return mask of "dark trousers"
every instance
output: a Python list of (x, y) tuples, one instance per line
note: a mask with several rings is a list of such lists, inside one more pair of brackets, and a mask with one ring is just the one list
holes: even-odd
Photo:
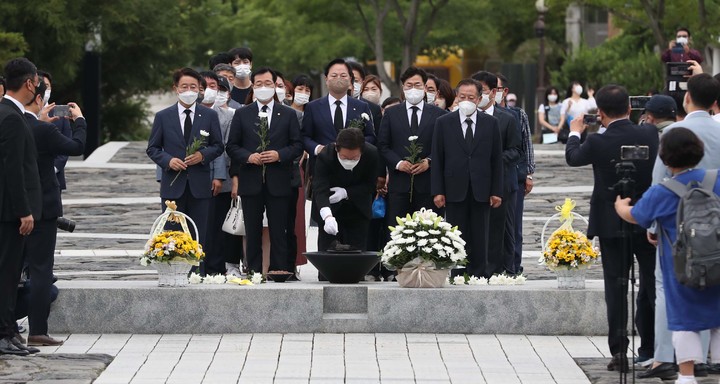
[(462, 233), (461, 237), (466, 241), (466, 248), (468, 263), (466, 267), (467, 273), (478, 277), (485, 276), (488, 254), (489, 221), (491, 208), (488, 202), (478, 202), (474, 199), (470, 186), (468, 186), (468, 193), (464, 201), (458, 202), (446, 202), (446, 213), (447, 221), (451, 224), (457, 226)]
[(262, 272), (262, 248), (263, 212), (266, 211), (271, 244), (270, 253), (270, 263), (269, 270), (288, 270), (287, 243), (287, 212), (290, 196), (277, 197), (270, 194), (265, 183), (260, 194), (243, 196), (241, 198), (247, 239), (246, 252), (248, 269), (254, 272)]
[(324, 221), (320, 219), (318, 231), (318, 251), (325, 251), (330, 248), (332, 242), (336, 240), (343, 244), (350, 245), (358, 249), (366, 250), (368, 230), (370, 220), (359, 213), (355, 214), (349, 213), (347, 214), (338, 214), (338, 216), (334, 216), (338, 224), (339, 231), (336, 237), (328, 234), (324, 231)]
[(488, 278), (495, 274), (499, 274), (505, 271), (505, 233), (508, 205), (506, 199), (503, 197), (501, 205), (497, 208), (491, 208), (489, 216), (489, 238), (486, 269), (484, 271), (483, 275)]
[(515, 223), (517, 191), (505, 193), (503, 199), (503, 206), (507, 203), (503, 244), (503, 268), (506, 273), (511, 274), (515, 274)]
[[(622, 335), (627, 326), (628, 312), (628, 304), (627, 300), (628, 292), (629, 273), (633, 260), (632, 255), (628, 255), (624, 248), (622, 238), (600, 238), (606, 305), (609, 330), (608, 335), (608, 343), (611, 354), (625, 353), (628, 345), (628, 338)], [(652, 356), (654, 348), (654, 321), (655, 279), (654, 275), (655, 263), (655, 248), (647, 242), (645, 234), (635, 233), (632, 237), (632, 248), (638, 263), (639, 289), (637, 293), (636, 324), (641, 341), (638, 353), (643, 356)]]
[(515, 232), (514, 263), (514, 272), (518, 274), (523, 273), (522, 262), (523, 234), (523, 217), (525, 193), (525, 180), (519, 182), (518, 189), (516, 196), (515, 219)]
[(53, 282), (54, 253), (57, 233), (57, 219), (35, 221), (34, 230), (28, 237), (24, 252), (25, 259), (28, 265), (28, 273), (32, 281), (32, 287), (30, 291), (29, 320), (29, 335), (48, 335), (48, 319), (51, 301), (51, 289)]
[[(177, 205), (177, 210), (189, 216), (193, 221), (197, 227), (199, 238), (195, 238), (195, 233), (192, 225), (188, 221), (188, 226), (193, 238), (199, 241), (201, 245), (205, 246), (206, 235), (208, 220), (208, 215), (210, 208), (210, 198), (202, 199), (195, 198), (190, 191), (189, 185), (186, 185), (185, 191), (181, 197), (177, 199), (173, 199), (161, 197), (162, 212), (166, 209), (165, 200), (174, 200)], [(172, 223), (168, 223), (165, 229), (174, 230), (182, 230), (179, 224)]]
[(286, 231), (287, 251), (287, 263), (288, 271), (294, 271), (295, 269), (298, 249), (297, 238), (295, 223), (297, 215), (297, 203), (299, 192), (299, 188), (293, 187), (288, 203)]
[(416, 190), (413, 194), (413, 198), (410, 202), (410, 193), (387, 193), (387, 199), (386, 220), (389, 225), (397, 225), (396, 217), (403, 217), (407, 214), (411, 214), (416, 211), (418, 211), (422, 208), (431, 209), (440, 215), (442, 215), (442, 211), (435, 207), (432, 196), (428, 193), (420, 193)]
[(227, 193), (221, 193), (211, 198), (207, 229), (206, 243), (203, 248), (206, 255), (204, 261), (205, 273), (209, 275), (214, 274), (223, 274), (226, 272), (225, 267), (226, 253), (229, 251), (225, 245), (225, 235), (229, 235), (221, 230), (223, 223), (231, 204), (231, 195), (228, 191)]
[(14, 336), (16, 329), (15, 308), (17, 296), (18, 285), (20, 278), (24, 247), (26, 238), (19, 234), (20, 221), (13, 222), (0, 222), (0, 339), (10, 336)]

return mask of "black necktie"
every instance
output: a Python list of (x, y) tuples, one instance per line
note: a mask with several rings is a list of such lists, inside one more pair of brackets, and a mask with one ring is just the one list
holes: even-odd
[(473, 122), (471, 118), (467, 118), (465, 121), (467, 125), (465, 136), (466, 143), (470, 146), (472, 144), (473, 138), (472, 126)]
[(416, 106), (412, 106), (411, 109), (412, 110), (410, 126), (411, 134), (415, 136), (418, 130), (418, 118), (417, 113), (420, 109)]
[(192, 111), (189, 109), (187, 109), (183, 112), (186, 114), (186, 118), (185, 118), (183, 130), (184, 130), (184, 138), (187, 144), (191, 143), (190, 142), (192, 127), (192, 120), (190, 116)]
[(262, 110), (261, 108), (262, 112), (267, 113), (268, 107), (267, 105), (263, 105)]
[(334, 126), (335, 128), (338, 133), (344, 128), (343, 116), (341, 108), (342, 103), (340, 100), (336, 100), (335, 104), (336, 106), (334, 116)]

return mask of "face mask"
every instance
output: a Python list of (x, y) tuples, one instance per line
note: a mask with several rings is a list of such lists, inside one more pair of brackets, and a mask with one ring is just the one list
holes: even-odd
[(490, 100), (489, 95), (485, 94), (483, 94), (479, 103), (478, 107), (482, 109), (484, 109), (490, 104)]
[(236, 71), (236, 76), (242, 78), (247, 78), (251, 73), (251, 66), (248, 64), (241, 64), (239, 65), (234, 67)]
[(435, 102), (437, 93), (432, 93), (428, 92), (427, 94), (426, 92), (427, 99), (427, 103), (429, 103), (431, 104)]
[(351, 171), (359, 163), (359, 159), (355, 160), (348, 160), (340, 158), (338, 153), (337, 157), (339, 162), (344, 169), (347, 170)]
[(191, 105), (197, 101), (199, 93), (198, 92), (190, 91), (186, 91), (178, 94), (178, 99), (183, 103), (187, 105)]
[(224, 106), (227, 102), (229, 98), (228, 93), (229, 92), (217, 92), (214, 105), (220, 106)]
[(375, 104), (379, 104), (380, 100), (380, 95), (378, 92), (372, 91), (367, 91), (362, 94), (362, 98), (370, 102)]
[(507, 100), (506, 103), (508, 107), (515, 107), (516, 103), (516, 100)]
[(558, 97), (558, 95), (552, 94), (550, 95), (548, 95), (548, 100), (549, 102), (553, 102), (553, 103), (557, 101)]
[(44, 94), (43, 101), (43, 105), (47, 105), (49, 100), (51, 96), (51, 90), (49, 89), (47, 89)]
[(464, 100), (466, 101), (461, 101), (458, 105), (461, 114), (465, 116), (469, 116), (473, 114), (477, 109), (477, 105), (474, 103), (470, 101)]
[(424, 90), (416, 89), (415, 88), (408, 90), (404, 90), (404, 94), (406, 101), (413, 105), (417, 105), (418, 104), (422, 101), (425, 94)]
[(575, 85), (573, 89), (573, 90), (577, 95), (581, 95), (583, 90), (583, 87), (579, 85)]
[(495, 103), (498, 104), (502, 103), (503, 97), (504, 95), (504, 91), (497, 91), (495, 97)]
[(284, 100), (286, 96), (286, 92), (284, 88), (276, 88), (276, 92), (278, 99), (278, 100), (282, 101)]
[(339, 78), (337, 79), (329, 80), (328, 83), (328, 87), (332, 92), (337, 93), (342, 93), (346, 92), (349, 87), (349, 79), (345, 79)]
[(354, 82), (353, 85), (353, 96), (354, 98), (358, 98), (360, 96), (361, 92), (361, 83), (357, 82)]
[(309, 99), (310, 95), (303, 93), (296, 93), (294, 96), (294, 103), (298, 105), (303, 105), (309, 102)]
[(434, 103), (437, 107), (444, 110), (445, 108), (446, 110), (446, 103), (445, 99), (444, 99), (438, 98), (440, 99), (436, 99)]
[(458, 110), (460, 108), (458, 107), (460, 106), (456, 105), (451, 108), (451, 112), (454, 112)]
[(207, 90), (206, 88), (202, 102), (204, 104), (213, 104), (215, 101), (218, 93), (217, 90), (216, 90), (209, 88)]
[(254, 94), (257, 99), (262, 102), (266, 102), (273, 98), (274, 94), (276, 93), (275, 88), (266, 87), (263, 87), (259, 88), (255, 88), (254, 90)]
[(684, 37), (680, 37), (676, 38), (676, 44), (682, 44), (684, 45), (688, 43), (688, 38)]

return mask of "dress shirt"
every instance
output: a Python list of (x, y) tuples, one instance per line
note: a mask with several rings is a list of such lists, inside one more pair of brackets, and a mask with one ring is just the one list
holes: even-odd
[[(411, 126), (412, 116), (413, 111), (412, 107), (416, 107), (419, 109), (416, 113), (418, 114), (418, 126), (419, 126), (421, 119), (423, 110), (424, 102), (421, 102), (416, 105), (413, 105), (406, 101), (405, 103), (407, 110), (408, 122)], [(399, 169), (400, 165), (403, 161), (407, 161), (403, 159), (399, 161), (396, 165), (395, 170)]]
[(486, 109), (485, 110), (479, 109), (480, 112), (483, 112), (491, 116), (494, 116), (494, 104), (491, 105)]
[[(274, 106), (274, 98), (273, 98), (266, 104), (268, 108), (267, 107), (268, 119), (268, 129), (269, 129), (271, 122), (272, 118), (272, 114)], [(264, 105), (259, 101), (257, 101), (258, 107), (259, 112), (262, 112), (262, 109)]]
[(179, 119), (180, 123), (181, 131), (184, 135), (184, 124), (186, 116), (185, 112), (183, 112), (187, 109), (191, 110), (190, 116), (191, 120), (194, 124), (195, 111), (197, 103), (193, 103), (190, 107), (187, 108), (178, 102), (177, 104), (179, 113)]
[[(341, 99), (337, 99), (330, 94), (327, 95), (330, 109), (330, 114), (331, 120), (334, 123), (335, 110), (338, 106), (334, 103), (338, 100), (342, 101), (340, 106), (343, 113), (343, 125), (344, 127), (348, 117), (347, 115), (348, 97), (346, 94)], [(318, 145), (315, 148), (314, 153), (316, 156), (320, 153), (320, 148), (325, 147), (322, 145)]]
[(463, 137), (465, 136), (465, 133), (467, 129), (467, 123), (464, 121), (468, 118), (472, 119), (473, 124), (471, 128), (472, 128), (473, 136), (474, 137), (476, 131), (477, 123), (477, 112), (469, 116), (463, 116), (462, 112), (460, 112), (459, 115), (462, 129)]
[(14, 103), (20, 110), (23, 115), (27, 112), (23, 105), (19, 101), (12, 97), (6, 94), (4, 97)]

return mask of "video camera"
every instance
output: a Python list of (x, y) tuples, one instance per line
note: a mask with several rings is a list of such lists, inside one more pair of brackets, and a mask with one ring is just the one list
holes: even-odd
[(634, 161), (645, 160), (649, 160), (649, 146), (629, 145), (631, 146), (621, 146), (621, 151), (620, 156), (621, 162), (616, 164), (616, 173), (621, 179), (614, 185), (611, 188), (615, 193), (623, 198), (631, 197), (632, 198), (634, 194), (636, 181), (633, 177), (635, 175), (636, 169)]

